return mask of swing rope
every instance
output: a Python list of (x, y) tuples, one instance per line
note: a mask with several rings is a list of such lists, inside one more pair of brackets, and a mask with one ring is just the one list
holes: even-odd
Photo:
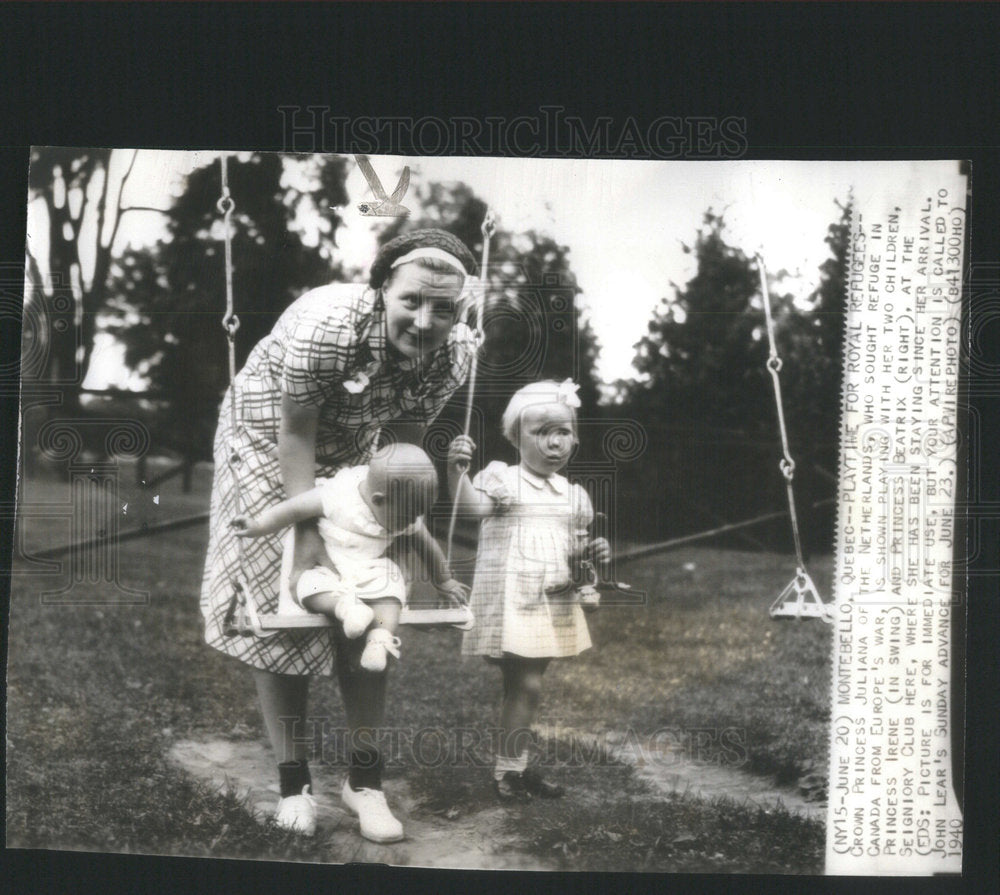
[[(239, 430), (234, 383), (236, 375), (235, 338), (241, 324), (234, 307), (232, 245), (232, 215), (235, 209), (228, 182), (228, 158), (223, 154), (220, 158), (221, 176), (221, 194), (216, 206), (223, 218), (226, 298), (226, 308), (221, 323), (226, 334), (228, 349), (230, 431), (234, 440)], [(224, 631), (228, 636), (257, 634), (264, 636), (250, 595), (246, 572), (246, 546), (243, 538), (235, 538), (238, 554), (239, 572), (233, 581), (233, 593), (224, 623)], [(241, 478), (242, 458), (235, 444), (231, 444), (227, 459), (233, 476), (233, 491), (236, 517), (243, 515), (243, 490)]]
[(759, 253), (756, 258), (760, 278), (769, 347), (769, 356), (766, 363), (766, 367), (772, 378), (783, 457), (779, 464), (779, 468), (785, 480), (797, 561), (799, 570), (804, 570), (805, 566), (802, 550), (793, 490), (795, 463), (791, 456), (784, 414), (780, 380), (782, 362), (777, 349), (773, 319), (764, 263), (762, 257)]
[[(490, 251), (490, 242), (496, 228), (496, 221), (494, 213), (491, 208), (487, 208), (481, 228), (483, 239), (479, 282), (475, 285), (476, 337), (470, 372), (464, 419), (463, 435), (468, 437), (471, 426), (471, 419), (473, 407), (477, 373), (479, 351), (485, 340), (484, 315), (485, 295), (488, 283), (488, 267)], [(452, 506), (448, 529), (446, 559), (450, 566), (462, 480), (467, 473), (463, 472), (458, 484)]]
[(756, 262), (759, 274), (769, 348), (769, 355), (765, 365), (772, 379), (783, 456), (779, 463), (779, 468), (785, 480), (789, 510), (797, 563), (796, 577), (785, 589), (769, 610), (772, 617), (801, 617), (805, 615), (818, 616), (829, 622), (833, 620), (830, 606), (823, 603), (807, 571), (803, 553), (793, 489), (795, 466), (790, 450), (784, 413), (780, 381), (782, 361), (778, 353), (765, 265), (761, 253), (756, 253)]

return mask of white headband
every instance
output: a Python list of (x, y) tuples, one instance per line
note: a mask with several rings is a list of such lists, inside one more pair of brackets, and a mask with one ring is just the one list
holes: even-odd
[(418, 247), (396, 259), (391, 265), (391, 269), (422, 258), (433, 259), (443, 262), (454, 268), (464, 279), (467, 275), (465, 268), (457, 257), (441, 249), (434, 247)]

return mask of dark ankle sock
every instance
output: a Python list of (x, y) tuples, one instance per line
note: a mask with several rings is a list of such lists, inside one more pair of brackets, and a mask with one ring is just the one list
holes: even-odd
[(307, 760), (278, 763), (278, 767), (280, 782), (281, 798), (302, 794), (303, 787), (312, 783)]
[(352, 789), (356, 790), (361, 788), (382, 789), (381, 781), (383, 764), (383, 759), (378, 749), (361, 749), (352, 751), (350, 758), (349, 771), (349, 783)]

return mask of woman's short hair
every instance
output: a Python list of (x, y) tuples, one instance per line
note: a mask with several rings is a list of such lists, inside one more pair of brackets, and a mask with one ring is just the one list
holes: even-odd
[(565, 403), (570, 409), (572, 414), (574, 437), (577, 433), (577, 412), (575, 406), (562, 399), (566, 387), (553, 380), (543, 380), (528, 384), (517, 391), (511, 398), (503, 414), (501, 426), (505, 438), (517, 448), (521, 418), (526, 409), (532, 406)]
[[(440, 229), (420, 229), (403, 234), (391, 240), (381, 247), (370, 269), (369, 284), (374, 290), (380, 288), (388, 278), (395, 260), (417, 248), (437, 248), (455, 257), (464, 268), (467, 275), (475, 274), (476, 262), (471, 252), (463, 242), (452, 234)], [(413, 262), (438, 273), (455, 273), (454, 269), (445, 262), (431, 258), (420, 258)]]

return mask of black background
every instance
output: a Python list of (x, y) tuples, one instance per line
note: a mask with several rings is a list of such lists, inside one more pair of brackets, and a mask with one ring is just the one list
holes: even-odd
[[(341, 116), (536, 116), (543, 105), (557, 104), (588, 122), (602, 115), (647, 123), (660, 116), (739, 116), (747, 119), (747, 158), (962, 158), (972, 160), (971, 265), (997, 264), (1000, 181), (1000, 97), (997, 41), (1000, 19), (996, 5), (949, 3), (747, 3), (679, 4), (343, 4), (45, 3), (0, 5), (0, 265), (23, 265), (29, 145), (286, 149), (279, 105), (322, 106)], [(753, 891), (776, 886), (788, 891), (997, 891), (997, 633), (998, 495), (995, 459), (999, 442), (1000, 366), (992, 365), (999, 327), (1000, 266), (994, 266), (973, 298), (971, 328), (980, 345), (979, 372), (968, 384), (968, 398), (982, 420), (981, 439), (971, 449), (985, 472), (970, 500), (984, 546), (973, 570), (970, 605), (965, 878), (906, 880), (771, 879), (752, 877), (577, 876), (438, 872), (23, 851), (6, 852), (4, 874), (14, 891), (124, 891), (299, 892), (319, 886), (364, 895), (399, 889), (505, 889), (514, 884), (538, 891), (635, 890)], [(0, 502), (13, 499), (16, 446), (16, 394), (10, 393), (21, 336), (15, 322), (5, 317), (1, 334), (5, 378), (0, 419)], [(4, 531), (0, 553), (9, 564), (10, 532)]]

